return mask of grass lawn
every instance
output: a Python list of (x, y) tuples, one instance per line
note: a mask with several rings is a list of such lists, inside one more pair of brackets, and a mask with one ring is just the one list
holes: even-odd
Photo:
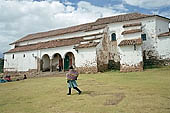
[(143, 72), (120, 73), (119, 71), (113, 72), (109, 72), (94, 74), (81, 74), (79, 77), (78, 82), (80, 89), (84, 92), (79, 96), (76, 91), (72, 89), (72, 96), (66, 96), (68, 90), (66, 82), (65, 77), (47, 77), (35, 78), (19, 81), (7, 83), (0, 83), (0, 113), (170, 113), (170, 67), (163, 67), (165, 68), (148, 69)]

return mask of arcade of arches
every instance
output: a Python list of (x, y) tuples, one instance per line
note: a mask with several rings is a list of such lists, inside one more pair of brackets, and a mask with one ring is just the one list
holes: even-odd
[(42, 59), (39, 61), (39, 66), (40, 64), (39, 68), (40, 68), (39, 70), (44, 72), (48, 71), (52, 72), (53, 71), (66, 71), (68, 70), (70, 66), (75, 66), (75, 58), (73, 53), (71, 52), (69, 52), (65, 54), (64, 58), (62, 58), (62, 57), (59, 53), (55, 53), (52, 57), (52, 58), (51, 60), (48, 54), (43, 55)]

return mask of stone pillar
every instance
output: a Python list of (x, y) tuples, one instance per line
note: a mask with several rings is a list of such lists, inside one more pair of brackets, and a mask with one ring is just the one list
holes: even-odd
[(62, 69), (63, 73), (65, 71), (64, 68), (64, 58), (62, 58), (63, 60), (63, 71)]
[(52, 66), (52, 59), (50, 59), (50, 72), (52, 72), (53, 71)]
[(41, 69), (41, 59), (39, 58), (37, 58), (37, 72), (39, 73)]

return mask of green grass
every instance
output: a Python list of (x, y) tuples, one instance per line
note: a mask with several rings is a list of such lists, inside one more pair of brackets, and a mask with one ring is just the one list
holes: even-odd
[(0, 84), (0, 113), (170, 113), (170, 67), (166, 67), (162, 68), (148, 69), (143, 72), (120, 73), (119, 71), (94, 74), (81, 74), (79, 78), (78, 82), (80, 89), (84, 92), (79, 96), (76, 91), (72, 89), (72, 96), (67, 96), (66, 94), (68, 90), (66, 82), (65, 77), (46, 77), (29, 79), (15, 82), (5, 83)]

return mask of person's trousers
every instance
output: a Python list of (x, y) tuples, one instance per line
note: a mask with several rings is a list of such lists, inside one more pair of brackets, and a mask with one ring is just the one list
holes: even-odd
[[(77, 90), (77, 91), (80, 95), (81, 92), (79, 88), (77, 87), (72, 87), (76, 90)], [(69, 94), (71, 94), (71, 88), (69, 88)]]

